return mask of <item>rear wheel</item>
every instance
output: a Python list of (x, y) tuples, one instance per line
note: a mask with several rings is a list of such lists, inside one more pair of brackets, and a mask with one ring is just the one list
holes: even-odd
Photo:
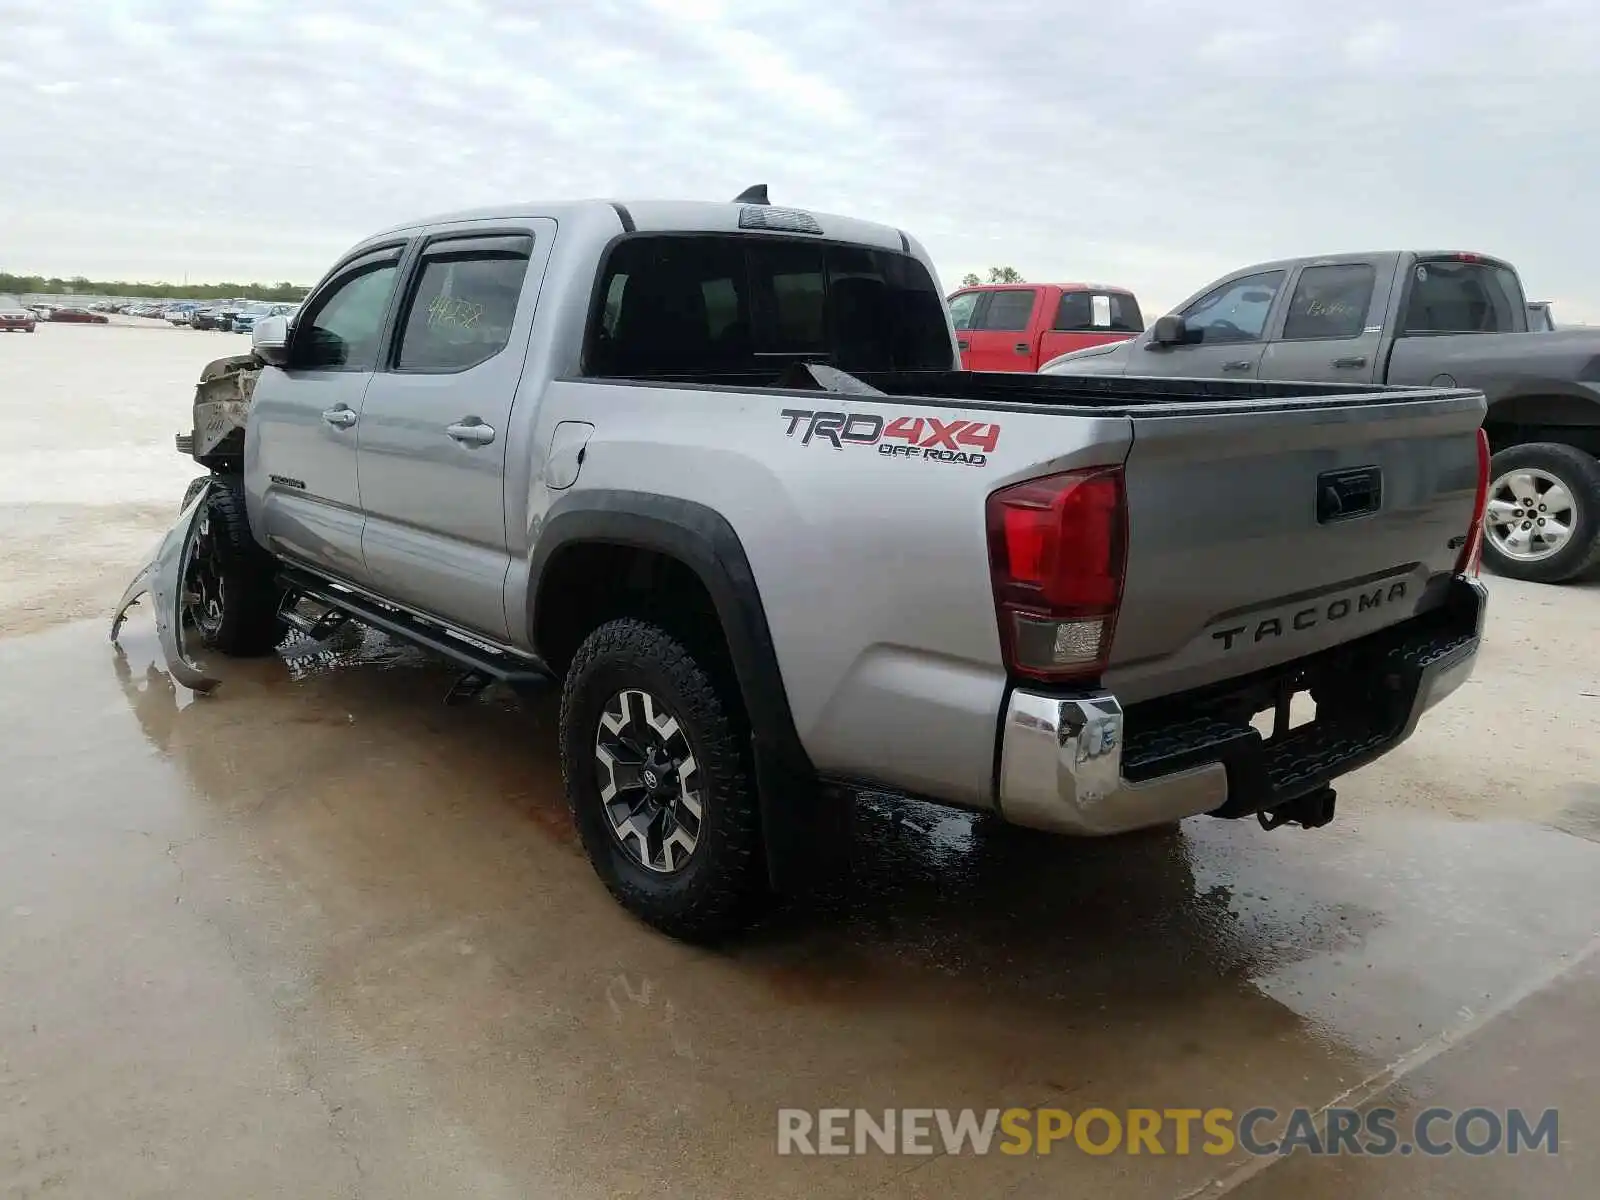
[(1532, 582), (1564, 582), (1600, 561), (1600, 462), (1582, 451), (1559, 443), (1531, 443), (1507, 448), (1492, 456), (1484, 529), (1483, 561), (1497, 574)]
[[(184, 580), (182, 602), (183, 618), (198, 631), (203, 645), (234, 657), (253, 657), (269, 653), (282, 641), (287, 630), (278, 613), (283, 591), (276, 581), (276, 561), (253, 540), (249, 528), (242, 486), (235, 480), (218, 479), (205, 499), (197, 519), (192, 552)], [(197, 488), (192, 483), (189, 500)]]
[(561, 756), (564, 781), (577, 828), (593, 867), (617, 900), (632, 913), (670, 935), (692, 941), (711, 941), (745, 925), (758, 913), (765, 877), (755, 789), (738, 696), (723, 694), (714, 677), (681, 643), (659, 626), (626, 617), (599, 626), (578, 648), (564, 682), (560, 719)]

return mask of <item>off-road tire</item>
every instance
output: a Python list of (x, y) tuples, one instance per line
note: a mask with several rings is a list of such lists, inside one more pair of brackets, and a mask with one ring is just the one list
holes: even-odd
[[(576, 827), (595, 872), (625, 909), (666, 934), (689, 942), (712, 943), (747, 926), (759, 915), (766, 897), (766, 873), (748, 733), (740, 699), (665, 629), (642, 620), (622, 617), (599, 626), (581, 643), (565, 676), (559, 719), (562, 773)], [(703, 811), (697, 844), (685, 864), (673, 874), (650, 871), (623, 848), (607, 816), (596, 769), (596, 743), (602, 715), (614, 696), (635, 689), (659, 699), (677, 719), (702, 774)]]
[(217, 540), (217, 572), (221, 595), (221, 618), (211, 628), (196, 623), (202, 645), (231, 657), (258, 657), (269, 653), (284, 640), (288, 628), (278, 615), (283, 592), (276, 580), (277, 561), (257, 544), (251, 535), (242, 484), (236, 479), (217, 478), (204, 503), (204, 519), (209, 521), (210, 536)]
[(1482, 554), (1484, 565), (1498, 575), (1529, 582), (1560, 583), (1581, 575), (1600, 562), (1600, 461), (1585, 452), (1561, 443), (1529, 443), (1508, 447), (1493, 455), (1489, 472), (1491, 483), (1514, 470), (1531, 468), (1559, 479), (1572, 498), (1575, 516), (1572, 535), (1566, 545), (1547, 558), (1530, 561), (1516, 559), (1499, 550), (1485, 528)]

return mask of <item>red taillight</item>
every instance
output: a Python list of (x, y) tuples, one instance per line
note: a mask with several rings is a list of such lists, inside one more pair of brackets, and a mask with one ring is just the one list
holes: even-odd
[(1477, 432), (1477, 459), (1478, 475), (1472, 522), (1457, 560), (1456, 570), (1458, 574), (1478, 575), (1480, 570), (1484, 520), (1487, 505), (1490, 469), (1490, 453), (1486, 432), (1480, 427)]
[(1007, 669), (1017, 674), (1049, 682), (1098, 675), (1106, 666), (1123, 584), (1127, 536), (1126, 504), (1121, 467), (1104, 467), (1070, 472), (1020, 483), (993, 493), (987, 503), (991, 575)]

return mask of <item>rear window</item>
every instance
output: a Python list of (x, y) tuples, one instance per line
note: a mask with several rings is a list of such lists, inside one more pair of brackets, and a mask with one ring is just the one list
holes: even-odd
[(1517, 328), (1517, 314), (1525, 314), (1523, 297), (1515, 273), (1498, 263), (1436, 260), (1418, 263), (1413, 270), (1402, 333), (1414, 334), (1511, 332)]
[(1104, 331), (1138, 333), (1144, 330), (1142, 314), (1133, 296), (1125, 293), (1105, 292), (1074, 291), (1062, 293), (1053, 327), (1055, 331), (1078, 332), (1100, 332)]
[(977, 316), (971, 328), (982, 331), (1022, 331), (1028, 329), (1037, 291), (1030, 289), (1008, 289), (992, 292), (987, 308)]
[(777, 373), (791, 361), (815, 361), (854, 371), (951, 370), (953, 359), (945, 303), (928, 272), (915, 258), (894, 252), (781, 238), (704, 235), (644, 235), (617, 244), (602, 267), (599, 304), (587, 334), (586, 370), (590, 376), (641, 377), (669, 375)]

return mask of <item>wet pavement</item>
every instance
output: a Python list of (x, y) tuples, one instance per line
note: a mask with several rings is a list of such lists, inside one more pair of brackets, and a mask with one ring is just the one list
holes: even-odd
[[(1342, 786), (1340, 819), (1316, 833), (1200, 819), (1172, 831), (1099, 842), (1053, 840), (921, 805), (865, 799), (857, 875), (716, 953), (663, 939), (621, 912), (594, 877), (571, 835), (554, 756), (555, 696), (520, 702), (495, 691), (458, 708), (441, 704), (452, 672), (375, 634), (344, 633), (330, 649), (291, 646), (283, 659), (220, 665), (226, 683), (209, 699), (175, 689), (160, 669), (148, 611), (135, 610), (119, 655), (98, 623), (76, 623), (0, 642), (0, 1196), (1180, 1196), (1589, 1196), (1600, 1160), (1591, 1131), (1600, 1107), (1592, 1034), (1600, 1009), (1600, 788), (1585, 780), (1580, 747), (1549, 741), (1550, 769), (1528, 784), (1530, 820), (1459, 820), (1394, 795), (1419, 770), (1434, 789), (1468, 795), (1485, 784), (1471, 758), (1440, 767), (1448, 741), (1416, 742)], [(1560, 1108), (1560, 1156), (1340, 1159), (1109, 1155), (778, 1158), (779, 1107), (1319, 1108), (1333, 1103), (1414, 1113), (1431, 1105)], [(1472, 726), (1476, 699), (1464, 688), (1457, 720)]]

